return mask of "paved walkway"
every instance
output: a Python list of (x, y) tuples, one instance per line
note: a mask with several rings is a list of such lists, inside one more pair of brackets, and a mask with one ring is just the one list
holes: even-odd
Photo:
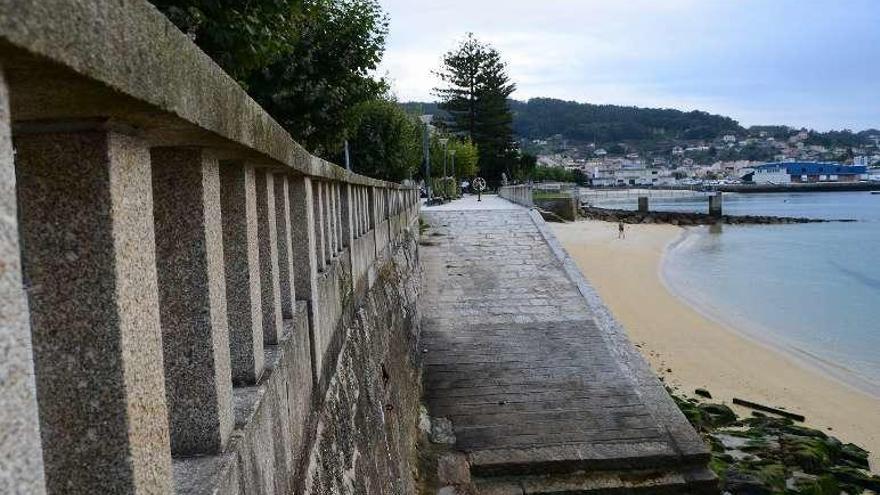
[(472, 197), (438, 207), (423, 208), (423, 216), (431, 228), (423, 239), (422, 256), (426, 271), (426, 286), (423, 296), (423, 346), (426, 350), (425, 392), (431, 416), (448, 418), (454, 425), (457, 449), (468, 453), (472, 475), (481, 477), (620, 470), (656, 470), (656, 477), (668, 476), (670, 465), (674, 475), (665, 484), (695, 487), (712, 476), (704, 469), (709, 456), (705, 447), (669, 398), (658, 381), (577, 272), (537, 214), (491, 195), (479, 202)]

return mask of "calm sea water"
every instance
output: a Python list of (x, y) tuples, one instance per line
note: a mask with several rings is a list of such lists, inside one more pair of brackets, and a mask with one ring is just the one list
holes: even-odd
[[(667, 253), (663, 270), (665, 282), (676, 293), (710, 316), (748, 333), (754, 338), (784, 349), (853, 385), (880, 396), (880, 196), (864, 192), (845, 193), (725, 194), (724, 213), (858, 219), (857, 223), (704, 227), (689, 228)], [(652, 208), (686, 211), (706, 211), (706, 201), (653, 202)]]

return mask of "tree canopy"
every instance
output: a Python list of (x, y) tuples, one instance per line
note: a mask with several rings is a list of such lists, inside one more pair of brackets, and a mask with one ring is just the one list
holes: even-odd
[(390, 181), (400, 181), (417, 175), (422, 156), (421, 141), (421, 130), (416, 122), (396, 102), (385, 100), (374, 100), (360, 104), (355, 110), (356, 115), (349, 137), (349, 147), (352, 170), (358, 173)]
[(444, 149), (440, 142), (442, 138), (449, 139), (446, 148), (447, 175), (452, 176), (454, 171), (456, 177), (475, 177), (478, 173), (479, 150), (469, 138), (452, 136), (440, 133), (432, 136), (430, 148), (431, 172), (432, 177), (443, 177)]
[(328, 157), (337, 153), (355, 116), (353, 109), (364, 102), (382, 97), (387, 91), (387, 83), (371, 76), (383, 56), (389, 20), (377, 0), (249, 0), (152, 0), (155, 4), (225, 70), (239, 81), (256, 101), (310, 151)]
[(509, 108), (508, 99), (515, 89), (515, 84), (510, 81), (506, 66), (497, 50), (475, 38), (471, 32), (457, 47), (444, 55), (441, 68), (435, 72), (442, 84), (434, 90), (441, 101), (439, 106), (449, 118), (439, 123), (452, 134), (469, 138), (478, 148), (480, 174), (491, 180), (497, 180), (503, 172), (511, 173), (510, 161), (518, 158), (513, 145), (512, 115)]
[(254, 71), (276, 60), (284, 53), (288, 53), (298, 40), (298, 26), (304, 16), (304, 0), (264, 0), (243, 2), (239, 0), (152, 0), (153, 4), (157, 7), (180, 29), (189, 36), (228, 73), (242, 83)]
[(383, 97), (388, 88), (386, 82), (370, 76), (382, 58), (389, 21), (376, 0), (307, 0), (304, 19), (299, 25), (300, 37), (292, 50), (283, 55), (274, 63), (252, 74), (247, 83), (254, 98), (307, 148), (324, 156), (333, 156), (341, 147), (347, 130), (355, 116), (354, 109), (361, 103)]

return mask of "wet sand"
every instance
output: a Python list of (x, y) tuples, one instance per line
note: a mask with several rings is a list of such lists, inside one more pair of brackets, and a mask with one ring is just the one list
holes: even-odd
[[(821, 429), (845, 442), (853, 442), (871, 451), (871, 465), (874, 472), (880, 471), (880, 399), (854, 389), (786, 353), (748, 338), (744, 333), (709, 318), (669, 291), (662, 281), (661, 268), (664, 251), (683, 232), (680, 227), (668, 225), (627, 225), (626, 239), (617, 240), (617, 224), (594, 221), (581, 221), (567, 224), (551, 224), (556, 235), (656, 372), (672, 387), (684, 395), (693, 396), (694, 388), (705, 388), (711, 392), (714, 401), (729, 403), (736, 397), (806, 415), (808, 426)], [(750, 409), (735, 407), (740, 415), (750, 415)]]

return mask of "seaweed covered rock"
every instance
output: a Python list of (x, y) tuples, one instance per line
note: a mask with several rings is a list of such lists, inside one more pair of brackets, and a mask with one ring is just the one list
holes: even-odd
[(717, 404), (707, 403), (705, 404), (700, 404), (698, 407), (704, 415), (704, 420), (712, 427), (717, 427), (731, 425), (737, 421), (737, 416), (731, 408), (723, 404)]
[(812, 436), (799, 436), (785, 433), (780, 439), (786, 460), (789, 465), (797, 465), (808, 473), (820, 473), (833, 465), (838, 458), (839, 452), (839, 446), (829, 440)]
[(724, 477), (724, 490), (734, 494), (743, 495), (770, 495), (774, 491), (762, 481), (755, 473), (729, 468)]
[(826, 495), (880, 493), (880, 478), (869, 473), (868, 452), (854, 444), (844, 443), (822, 431), (794, 423), (791, 419), (764, 415), (739, 419), (733, 411), (725, 405), (673, 396), (676, 403), (695, 428), (701, 431), (711, 450), (710, 468), (718, 475), (723, 493), (734, 495), (793, 494)]
[(869, 470), (870, 468), (868, 458), (869, 452), (852, 443), (848, 443), (841, 446), (840, 457), (842, 462), (852, 467), (860, 469)]
[(880, 477), (876, 476), (872, 476), (859, 469), (843, 466), (836, 466), (829, 469), (830, 474), (835, 478), (840, 485), (842, 490), (848, 493), (863, 493), (863, 490), (870, 490), (876, 493), (880, 493)]

